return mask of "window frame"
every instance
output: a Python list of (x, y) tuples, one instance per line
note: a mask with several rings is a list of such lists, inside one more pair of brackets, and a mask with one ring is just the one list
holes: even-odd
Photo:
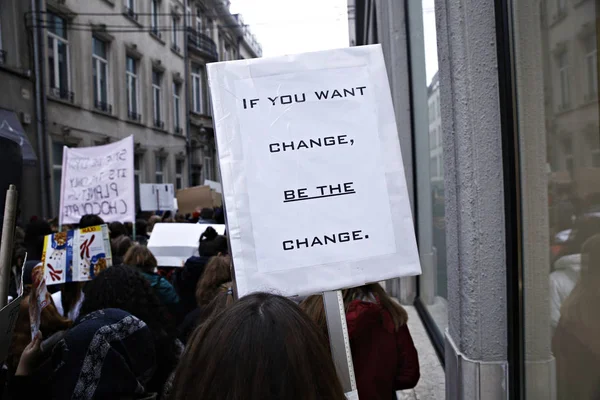
[(584, 39), (584, 61), (586, 73), (587, 88), (586, 89), (586, 101), (594, 100), (598, 94), (598, 47), (595, 42), (596, 38), (594, 35), (590, 35)]
[[(139, 59), (136, 58), (130, 55), (126, 55), (126, 83), (127, 105), (127, 109), (128, 115), (132, 120), (134, 114), (139, 116), (142, 114), (139, 113), (140, 109), (139, 82)], [(133, 72), (129, 70), (128, 65), (129, 59), (133, 61)], [(134, 90), (132, 91), (130, 86), (133, 82), (134, 86)], [(135, 111), (133, 108), (133, 101), (135, 98)]]
[(568, 53), (566, 50), (557, 55), (557, 69), (560, 86), (559, 99), (560, 101), (558, 105), (559, 111), (565, 110), (569, 108), (571, 104), (571, 89), (569, 72), (570, 68)]
[(164, 169), (165, 163), (165, 157), (162, 155), (156, 155), (155, 160), (155, 181), (157, 184), (161, 184), (165, 182), (165, 173)]
[[(71, 84), (70, 48), (69, 43), (68, 30), (69, 28), (67, 19), (59, 14), (49, 12), (46, 18), (59, 18), (63, 21), (63, 25), (65, 34), (64, 38), (51, 31), (50, 29), (47, 29), (47, 42), (46, 44), (48, 49), (52, 48), (52, 52), (54, 72), (54, 76), (51, 76), (50, 65), (50, 55), (48, 51), (47, 61), (50, 86), (51, 90), (57, 90), (65, 92), (70, 92)], [(66, 88), (60, 88), (60, 76), (59, 43), (65, 46), (66, 52), (66, 78), (67, 76)], [(52, 78), (55, 84), (59, 86), (52, 86)], [(49, 46), (51, 41), (53, 42), (53, 46)]]
[(173, 82), (172, 88), (173, 92), (173, 128), (177, 134), (181, 129), (181, 94), (180, 96), (181, 90), (181, 84), (177, 82)]
[[(109, 54), (109, 43), (94, 36), (92, 38), (92, 69), (96, 71), (96, 76), (92, 73), (92, 78), (95, 90), (96, 90), (94, 97), (94, 107), (107, 112), (111, 112), (109, 104), (110, 97), (110, 77)], [(102, 90), (100, 75), (100, 67), (104, 65), (106, 75), (105, 78), (105, 88), (106, 98), (104, 102), (101, 98), (101, 88)], [(95, 54), (95, 48), (94, 41), (102, 43), (105, 47), (106, 58), (103, 58), (99, 55)]]
[[(212, 156), (204, 156), (203, 159), (203, 167), (202, 169), (204, 177), (204, 180), (214, 180), (214, 165)], [(206, 167), (208, 166), (209, 168)]]
[(171, 23), (172, 24), (171, 31), (171, 45), (172, 49), (178, 52), (180, 48), (178, 45), (179, 37), (178, 39), (179, 21), (179, 16), (175, 14), (172, 14)]
[(150, 20), (151, 32), (158, 36), (159, 33), (158, 28), (160, 24), (160, 10), (161, 0), (151, 0), (150, 3)]
[[(201, 66), (193, 63), (191, 70), (192, 90), (192, 112), (199, 114), (203, 114), (204, 110), (204, 101), (203, 74), (203, 70)], [(196, 68), (197, 68), (197, 72), (194, 72)]]
[[(175, 189), (178, 190), (183, 189), (183, 177), (184, 165), (185, 161), (182, 159), (176, 159), (175, 170)], [(180, 166), (182, 168), (177, 168)]]
[(162, 89), (163, 73), (153, 68), (152, 73), (152, 77), (151, 87), (152, 91), (153, 113), (153, 123), (155, 127), (159, 127), (164, 126), (163, 116), (162, 99)]

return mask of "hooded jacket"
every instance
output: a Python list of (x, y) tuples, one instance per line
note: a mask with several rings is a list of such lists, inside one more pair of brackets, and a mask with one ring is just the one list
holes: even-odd
[(407, 325), (402, 325), (396, 333), (391, 315), (380, 304), (366, 301), (356, 300), (349, 304), (346, 316), (359, 397), (371, 400), (386, 400), (395, 399), (395, 391), (414, 388), (420, 379), (420, 371), (418, 355)]

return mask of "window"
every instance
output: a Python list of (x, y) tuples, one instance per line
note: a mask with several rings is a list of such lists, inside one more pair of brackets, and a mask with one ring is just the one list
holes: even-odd
[(173, 83), (173, 115), (174, 129), (175, 133), (181, 133), (182, 131), (180, 118), (181, 116), (181, 100), (180, 96), (181, 90), (181, 84), (177, 83)]
[(176, 161), (176, 180), (175, 185), (176, 189), (182, 189), (183, 187), (183, 178), (184, 160), (179, 159), (177, 160)]
[(160, 2), (160, 0), (151, 0), (151, 25), (152, 31), (155, 35), (160, 36), (160, 33), (158, 29), (159, 25)]
[(54, 210), (58, 211), (60, 206), (61, 184), (62, 174), (63, 152), (63, 144), (55, 141), (52, 141), (52, 174), (53, 188)]
[(568, 138), (563, 140), (563, 152), (565, 165), (565, 169), (571, 173), (571, 175), (574, 169), (573, 148), (573, 142), (571, 138)]
[(187, 7), (186, 9), (186, 13), (185, 17), (186, 19), (186, 23), (187, 27), (192, 27), (192, 16), (193, 16), (191, 7)]
[(136, 0), (125, 0), (123, 14), (130, 18), (131, 18), (137, 21), (138, 17), (136, 13)]
[(108, 44), (100, 39), (93, 37), (93, 54), (92, 58), (93, 70), (93, 81), (94, 107), (100, 110), (111, 113), (113, 108), (108, 103), (108, 66), (107, 53)]
[(212, 38), (213, 24), (213, 23), (212, 19), (208, 19), (205, 29), (205, 33), (208, 37)]
[(198, 113), (203, 113), (204, 108), (203, 105), (203, 74), (202, 67), (196, 65), (192, 65), (192, 70), (191, 74), (192, 78), (192, 93), (193, 97), (192, 101), (193, 109), (192, 107), (193, 112)]
[(567, 52), (562, 52), (558, 57), (558, 69), (560, 85), (559, 89), (560, 99), (559, 110), (563, 110), (568, 108), (570, 104), (570, 96), (569, 75), (569, 71), (568, 56)]
[(70, 75), (69, 52), (69, 46), (67, 34), (67, 23), (65, 19), (52, 13), (47, 13), (48, 35), (48, 59), (49, 77), (51, 92), (55, 97), (66, 100), (73, 101), (72, 93), (70, 93)]
[(175, 51), (179, 53), (180, 49), (178, 45), (178, 31), (180, 30), (179, 23), (179, 18), (177, 15), (173, 15), (172, 18), (172, 28), (171, 33), (172, 49)]
[(589, 101), (595, 99), (598, 93), (598, 66), (597, 49), (596, 38), (594, 35), (590, 35), (585, 41), (585, 69), (587, 84), (586, 100)]
[(155, 169), (155, 179), (156, 183), (163, 183), (164, 181), (164, 170), (163, 172), (164, 164), (164, 157), (160, 156), (156, 156), (156, 161), (155, 159), (156, 164)]
[[(595, 366), (600, 356), (597, 317), (600, 304), (599, 286), (600, 268), (599, 235), (600, 185), (598, 169), (592, 167), (600, 166), (599, 135), (600, 114), (597, 100), (588, 96), (597, 93), (597, 39), (586, 37), (598, 33), (598, 1), (561, 1), (565, 8), (574, 6), (560, 24), (536, 24), (544, 14), (544, 1), (538, 3), (541, 7), (531, 7), (531, 1), (512, 1), (513, 50), (515, 75), (517, 79), (514, 103), (506, 105), (515, 109), (519, 166), (519, 181), (514, 183), (518, 196), (519, 226), (505, 236), (519, 235), (518, 257), (522, 265), (514, 284), (518, 289), (522, 314), (517, 316), (522, 323), (521, 331), (523, 360), (519, 367), (523, 372), (521, 393), (526, 393), (526, 400), (549, 399), (591, 399), (598, 395), (598, 374)], [(568, 51), (556, 55), (555, 65), (548, 63), (546, 56), (562, 46), (568, 42)], [(569, 113), (562, 113), (561, 105), (569, 106)], [(586, 106), (578, 107), (587, 96)]]
[(566, 11), (566, 0), (556, 0), (557, 4), (557, 15), (563, 15)]
[(135, 12), (136, 8), (136, 0), (125, 0), (125, 6), (127, 9), (132, 11)]
[(213, 180), (213, 167), (212, 158), (210, 157), (204, 157), (204, 164), (203, 168), (204, 172), (204, 179)]
[(135, 196), (136, 210), (139, 210), (141, 206), (140, 199), (140, 192), (139, 188), (140, 188), (142, 168), (143, 159), (143, 155), (139, 154), (134, 154), (134, 178)]
[(202, 15), (202, 10), (199, 8), (197, 8), (196, 17), (196, 31), (199, 33), (204, 33), (203, 28), (204, 30)]
[(127, 56), (126, 61), (126, 84), (127, 96), (128, 116), (130, 119), (140, 121), (141, 117), (139, 113), (139, 93), (138, 82), (137, 67), (138, 61), (130, 56)]
[(162, 74), (160, 71), (152, 70), (152, 85), (153, 107), (153, 114), (154, 126), (158, 128), (164, 128), (164, 123), (162, 120), (162, 95), (161, 90)]

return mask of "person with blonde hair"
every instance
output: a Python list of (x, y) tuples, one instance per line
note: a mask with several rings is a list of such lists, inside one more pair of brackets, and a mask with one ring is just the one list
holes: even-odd
[(126, 253), (123, 261), (125, 265), (136, 267), (150, 284), (159, 299), (169, 310), (172, 315), (176, 318), (180, 314), (178, 309), (179, 297), (170, 282), (162, 276), (157, 273), (157, 260), (151, 252), (146, 246), (138, 245), (133, 245)]

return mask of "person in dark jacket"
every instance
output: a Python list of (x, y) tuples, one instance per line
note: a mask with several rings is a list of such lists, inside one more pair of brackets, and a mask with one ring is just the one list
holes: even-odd
[[(420, 378), (420, 369), (418, 355), (407, 325), (408, 316), (404, 308), (392, 299), (379, 284), (371, 284), (343, 291), (350, 344), (355, 372), (359, 397), (371, 400), (384, 400), (395, 399), (395, 391), (415, 388)], [(322, 296), (310, 296), (300, 305), (325, 333), (327, 333), (325, 314)]]
[(203, 233), (199, 240), (199, 249), (198, 247), (199, 256), (191, 256), (185, 263), (183, 268), (179, 268), (175, 271), (173, 281), (175, 287), (180, 298), (184, 315), (186, 315), (193, 311), (197, 306), (195, 297), (196, 287), (202, 276), (205, 268), (210, 258), (214, 256), (228, 254), (228, 243), (226, 237), (219, 235), (212, 227), (208, 227)]
[(118, 308), (128, 312), (145, 322), (152, 332), (157, 361), (157, 369), (147, 385), (148, 390), (155, 393), (162, 393), (161, 399), (169, 399), (168, 394), (172, 387), (172, 374), (184, 347), (177, 338), (177, 332), (174, 322), (170, 319), (167, 311), (150, 286), (148, 280), (143, 277), (138, 268), (122, 265), (108, 268), (87, 284), (85, 291), (85, 300), (82, 306), (80, 315), (84, 317), (92, 312), (109, 308)]
[[(127, 312), (117, 309), (106, 309), (93, 312), (78, 321), (54, 347), (51, 357), (42, 351), (41, 344), (42, 338), (40, 332), (25, 349), (19, 363), (15, 377), (10, 381), (8, 390), (10, 399), (39, 399), (43, 398), (58, 399), (132, 399), (153, 398), (147, 390), (150, 379), (157, 367), (157, 360), (153, 343), (153, 334), (144, 322)], [(47, 368), (43, 368), (43, 364), (50, 364)]]

